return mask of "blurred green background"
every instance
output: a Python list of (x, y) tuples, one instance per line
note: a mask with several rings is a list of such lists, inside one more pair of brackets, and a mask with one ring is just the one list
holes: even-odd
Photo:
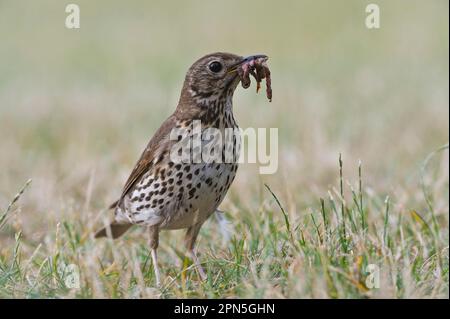
[[(65, 29), (65, 7), (69, 1), (8, 1), (0, 0), (0, 163), (2, 170), (0, 181), (0, 206), (4, 207), (26, 179), (33, 178), (33, 184), (25, 201), (25, 207), (17, 222), (35, 231), (66, 213), (72, 214), (85, 204), (88, 187), (93, 195), (88, 200), (95, 208), (102, 208), (117, 197), (128, 174), (146, 143), (160, 124), (175, 108), (186, 70), (194, 60), (209, 52), (224, 51), (242, 54), (267, 53), (273, 76), (274, 101), (269, 105), (263, 94), (255, 95), (253, 86), (248, 91), (238, 87), (235, 97), (235, 114), (241, 127), (279, 127), (279, 170), (274, 176), (258, 176), (256, 165), (243, 165), (224, 205), (233, 212), (236, 201), (254, 210), (261, 198), (262, 180), (268, 180), (274, 188), (288, 198), (291, 211), (305, 207), (336, 182), (338, 153), (342, 152), (347, 176), (350, 180), (356, 173), (358, 160), (362, 160), (367, 183), (380, 193), (392, 192), (397, 195), (398, 206), (422, 199), (418, 187), (418, 169), (427, 154), (449, 141), (448, 52), (448, 1), (376, 1), (381, 10), (381, 29), (369, 30), (364, 25), (366, 1), (131, 1), (74, 1), (81, 8), (81, 30)], [(448, 185), (448, 171), (442, 163), (438, 174)], [(448, 194), (441, 204), (448, 214)]]

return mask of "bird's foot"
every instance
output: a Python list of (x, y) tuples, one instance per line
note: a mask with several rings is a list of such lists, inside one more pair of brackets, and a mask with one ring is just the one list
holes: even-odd
[(191, 250), (189, 253), (194, 263), (195, 267), (196, 268), (200, 278), (201, 278), (202, 281), (205, 281), (207, 278), (207, 276), (203, 268), (200, 263), (198, 258), (194, 250)]
[(207, 276), (202, 266), (201, 265), (197, 265), (196, 267), (199, 275), (202, 281), (206, 281), (208, 277)]

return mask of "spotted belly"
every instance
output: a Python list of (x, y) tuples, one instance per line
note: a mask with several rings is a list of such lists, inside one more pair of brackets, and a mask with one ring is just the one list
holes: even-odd
[(217, 208), (225, 196), (236, 174), (238, 163), (210, 163), (188, 164), (177, 164), (169, 163), (169, 168), (162, 174), (155, 175), (150, 173), (145, 174), (130, 193), (125, 196), (122, 205), (116, 210), (116, 220), (151, 226), (157, 225), (162, 229), (174, 229), (187, 228), (197, 223), (203, 223)]
[(224, 198), (231, 184), (235, 177), (238, 165), (225, 163), (215, 164), (214, 163), (205, 165), (199, 164), (195, 164), (194, 169), (200, 169), (199, 175), (193, 178), (191, 188), (187, 187), (187, 191), (181, 199), (180, 208), (161, 225), (162, 228), (173, 229), (186, 228), (198, 223), (202, 223), (213, 214)]

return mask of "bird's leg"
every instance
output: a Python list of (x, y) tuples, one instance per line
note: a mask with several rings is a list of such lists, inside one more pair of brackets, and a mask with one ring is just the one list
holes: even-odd
[(157, 250), (159, 243), (159, 231), (158, 226), (150, 226), (149, 229), (149, 246), (151, 249), (151, 253), (154, 271), (155, 272), (156, 284), (159, 288), (161, 281), (159, 269), (157, 259)]
[(188, 229), (186, 233), (185, 240), (186, 247), (188, 251), (189, 255), (192, 259), (197, 270), (202, 280), (206, 280), (207, 276), (201, 265), (197, 256), (194, 249), (195, 242), (199, 232), (202, 225), (202, 223), (198, 223), (188, 228)]

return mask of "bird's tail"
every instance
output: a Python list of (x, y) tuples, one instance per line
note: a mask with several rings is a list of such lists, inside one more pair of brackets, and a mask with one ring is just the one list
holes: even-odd
[[(124, 223), (112, 222), (109, 226), (105, 227), (95, 233), (95, 238), (108, 237), (109, 237), (109, 233), (113, 239), (115, 239), (119, 237), (125, 233), (125, 232), (133, 225)], [(116, 201), (107, 208), (111, 209), (115, 209), (118, 205), (118, 201)]]
[(100, 230), (95, 234), (95, 238), (108, 237), (109, 237), (109, 231), (110, 233), (112, 238), (115, 239), (119, 237), (125, 233), (132, 225), (130, 224), (121, 224), (113, 222), (108, 226)]

